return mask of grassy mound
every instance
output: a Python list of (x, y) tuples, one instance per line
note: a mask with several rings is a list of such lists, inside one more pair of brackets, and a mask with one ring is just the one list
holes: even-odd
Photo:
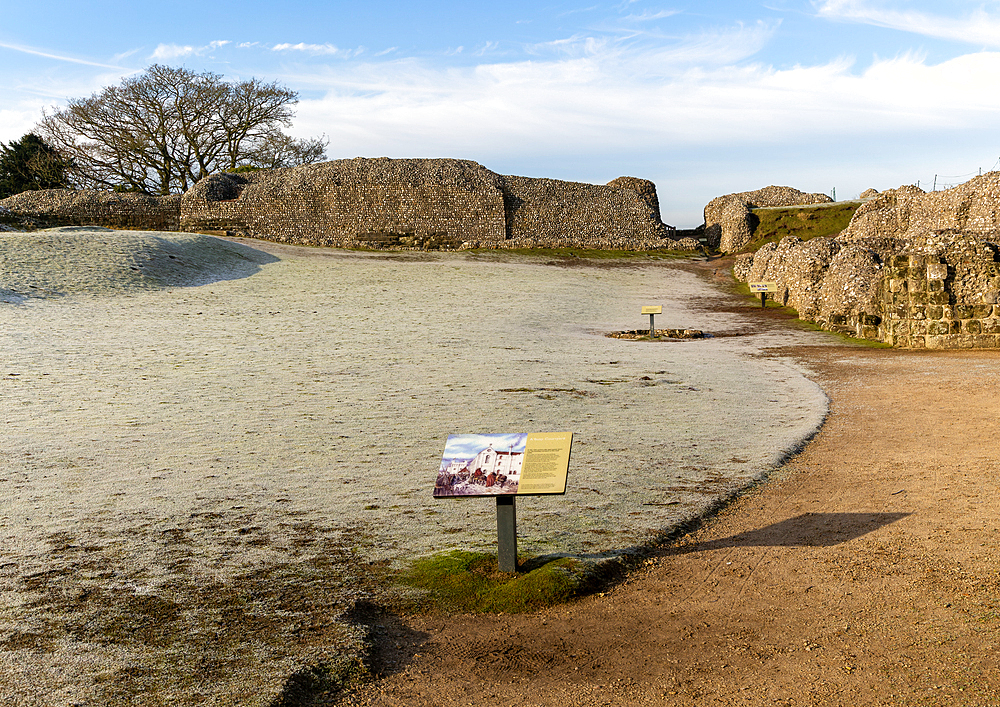
[(861, 200), (818, 206), (804, 206), (773, 208), (761, 208), (753, 210), (753, 216), (757, 222), (754, 229), (753, 238), (741, 252), (754, 252), (766, 243), (778, 241), (787, 236), (795, 236), (804, 241), (817, 237), (832, 236), (845, 229), (854, 213), (861, 204)]
[(503, 573), (498, 570), (496, 556), (489, 554), (457, 550), (416, 560), (400, 577), (403, 584), (428, 591), (428, 604), (449, 612), (514, 613), (531, 611), (564, 602), (580, 594), (596, 580), (596, 565), (578, 559), (563, 557), (548, 561), (523, 573)]

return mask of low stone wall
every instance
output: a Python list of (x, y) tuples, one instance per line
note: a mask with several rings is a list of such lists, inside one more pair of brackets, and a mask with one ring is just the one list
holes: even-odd
[(737, 252), (751, 241), (755, 224), (752, 214), (752, 208), (805, 205), (832, 202), (831, 198), (825, 194), (805, 193), (790, 187), (772, 185), (755, 191), (729, 194), (715, 198), (704, 208), (705, 228), (705, 236), (711, 245), (726, 253)]
[(734, 268), (736, 278), (746, 281), (778, 281), (780, 291), (772, 298), (797, 310), (800, 316), (830, 330), (908, 348), (994, 348), (1000, 344), (1000, 173), (990, 173), (947, 191), (927, 194), (910, 185), (880, 194), (859, 208), (847, 229), (833, 238), (818, 238), (803, 242), (793, 236), (737, 258)]
[(110, 228), (148, 230), (177, 231), (180, 226), (180, 195), (159, 197), (133, 193), (120, 193), (108, 191), (55, 189), (49, 190), (28, 191), (0, 200), (0, 206), (23, 221), (37, 226), (96, 225)]

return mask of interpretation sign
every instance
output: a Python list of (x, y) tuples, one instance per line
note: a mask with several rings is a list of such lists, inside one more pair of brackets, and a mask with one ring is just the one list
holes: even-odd
[(751, 293), (774, 293), (778, 292), (778, 286), (777, 282), (747, 282)]
[(543, 495), (565, 494), (573, 432), (555, 433), (467, 434), (449, 435), (433, 492), (433, 497)]
[(662, 306), (643, 306), (642, 309), (641, 314), (662, 314)]

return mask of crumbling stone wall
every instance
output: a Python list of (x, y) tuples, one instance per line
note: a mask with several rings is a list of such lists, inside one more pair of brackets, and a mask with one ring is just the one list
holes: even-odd
[(237, 174), (217, 174), (201, 180), (182, 197), (181, 229), (187, 230), (225, 230), (252, 237), (306, 245), (350, 247), (364, 244), (418, 246), (431, 243), (458, 248), (465, 241), (490, 244), (505, 240), (504, 205), (499, 176), (475, 162), (459, 160), (400, 160), (356, 158), (283, 169)]
[(24, 222), (36, 226), (83, 225), (95, 225), (111, 228), (174, 231), (179, 230), (181, 196), (158, 197), (133, 193), (120, 193), (109, 191), (53, 189), (49, 190), (28, 191), (0, 200), (0, 206)]
[(797, 309), (801, 317), (818, 323), (824, 328), (909, 348), (943, 348), (1000, 347), (1000, 197), (1000, 173), (989, 173), (951, 190), (927, 194), (910, 185), (882, 193), (858, 209), (847, 229), (833, 239), (819, 238), (803, 243), (793, 236), (737, 258), (733, 274), (745, 281), (777, 281), (781, 290), (775, 298)]
[(225, 230), (254, 237), (303, 244), (348, 247), (443, 247), (447, 248), (567, 246), (635, 249), (683, 247), (668, 237), (670, 231), (660, 222), (654, 184), (645, 180), (623, 176), (615, 185), (596, 185), (554, 180), (498, 175), (474, 162), (448, 159), (422, 160), (356, 159), (244, 174), (218, 174), (202, 180), (183, 196), (181, 226), (184, 230)]
[(705, 228), (705, 236), (710, 244), (723, 252), (730, 253), (738, 251), (751, 241), (755, 223), (752, 214), (752, 208), (805, 205), (832, 202), (831, 198), (825, 194), (805, 193), (790, 187), (772, 185), (755, 191), (730, 194), (715, 198), (704, 208)]
[(19, 195), (4, 202), (12, 212), (45, 221), (44, 225), (93, 225), (164, 230), (217, 231), (303, 245), (387, 248), (499, 248), (561, 246), (596, 248), (697, 250), (699, 243), (691, 238), (676, 239), (676, 231), (661, 223), (655, 185), (647, 180), (624, 176), (603, 185), (499, 175), (472, 161), (449, 159), (355, 159), (282, 169), (240, 173), (220, 173), (201, 180), (183, 196), (162, 198), (94, 191), (58, 191)]
[(678, 243), (669, 238), (671, 232), (662, 223), (650, 202), (649, 193), (643, 194), (632, 187), (636, 182), (624, 182), (630, 186), (595, 185), (547, 179), (503, 176), (502, 183), (506, 207), (507, 232), (513, 247), (557, 246), (630, 249), (647, 249), (667, 246), (677, 249)]

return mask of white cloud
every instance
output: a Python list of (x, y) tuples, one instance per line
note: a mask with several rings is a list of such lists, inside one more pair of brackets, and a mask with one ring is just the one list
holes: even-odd
[(649, 145), (756, 145), (884, 134), (895, 136), (910, 131), (980, 129), (1000, 112), (1000, 91), (990, 90), (1000, 75), (1000, 53), (980, 52), (930, 66), (923, 57), (910, 55), (878, 61), (860, 74), (849, 57), (824, 64), (777, 69), (763, 64), (696, 64), (696, 58), (722, 55), (738, 58), (751, 51), (757, 40), (745, 38), (743, 49), (733, 50), (733, 36), (718, 36), (714, 48), (705, 37), (668, 49), (629, 53), (616, 46), (596, 42), (567, 56), (541, 60), (483, 64), (467, 68), (442, 68), (414, 59), (350, 65), (320, 74), (296, 76), (293, 84), (326, 91), (325, 97), (300, 102), (296, 129), (302, 134), (329, 133), (337, 150), (352, 154), (439, 154), (462, 155), (509, 152), (549, 154), (633, 152)]
[(272, 47), (272, 51), (286, 52), (291, 51), (302, 52), (314, 55), (335, 55), (344, 53), (334, 45), (329, 43), (321, 44), (314, 44), (298, 43), (296, 44), (286, 43), (277, 44)]
[(227, 40), (212, 41), (207, 45), (200, 46), (169, 44), (159, 44), (149, 58), (159, 61), (166, 61), (191, 56), (202, 56), (208, 53), (231, 43)]
[(863, 0), (820, 0), (815, 4), (819, 16), (827, 19), (867, 24), (943, 39), (963, 42), (985, 47), (1000, 47), (1000, 17), (989, 14), (980, 8), (965, 17), (958, 18), (913, 11), (901, 11), (881, 8)]

